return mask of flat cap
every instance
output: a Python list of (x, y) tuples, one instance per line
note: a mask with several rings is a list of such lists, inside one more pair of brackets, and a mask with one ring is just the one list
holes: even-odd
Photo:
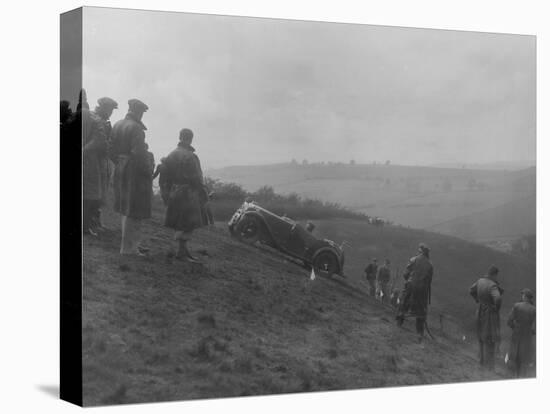
[(106, 107), (116, 109), (118, 109), (118, 104), (114, 99), (107, 97), (101, 97), (103, 98), (99, 98), (97, 101), (98, 106), (102, 107)]
[(133, 98), (128, 101), (128, 103), (130, 111), (144, 112), (148, 110), (148, 106), (144, 103), (138, 99)]
[(525, 295), (528, 299), (533, 300), (534, 296), (533, 292), (529, 289), (527, 288), (525, 288), (521, 290), (521, 294)]
[(419, 250), (424, 253), (428, 253), (430, 252), (430, 248), (424, 243), (420, 243), (418, 247)]

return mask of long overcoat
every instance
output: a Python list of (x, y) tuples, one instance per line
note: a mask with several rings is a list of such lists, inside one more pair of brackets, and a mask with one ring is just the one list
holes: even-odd
[(145, 125), (129, 111), (125, 118), (115, 123), (112, 130), (110, 156), (115, 164), (115, 169), (113, 181), (114, 193), (114, 210), (123, 215), (137, 219), (151, 218), (152, 188), (152, 176), (145, 141)]
[(470, 294), (478, 304), (476, 325), (478, 338), (480, 342), (500, 344), (500, 311), (502, 290), (496, 281), (487, 276), (483, 276), (470, 287)]
[(199, 159), (193, 147), (184, 145), (180, 143), (177, 148), (168, 155), (164, 162), (164, 166), (161, 171), (161, 179), (163, 183), (163, 191), (167, 192), (167, 207), (165, 219), (165, 226), (178, 231), (190, 232), (206, 224), (203, 219), (202, 208), (206, 201), (205, 196), (206, 194), (204, 184), (203, 175)]
[(83, 185), (83, 199), (98, 201), (104, 199), (106, 190), (105, 185), (104, 166), (107, 161), (107, 141), (106, 132), (102, 120), (94, 113), (86, 109), (82, 109), (81, 113), (82, 125), (82, 163)]
[(431, 284), (433, 276), (433, 265), (427, 256), (422, 253), (410, 259), (404, 275), (405, 281), (405, 286), (402, 295), (400, 313), (404, 314), (408, 312), (413, 316), (420, 318), (426, 317), (428, 305), (430, 301), (431, 289)]
[[(101, 158), (101, 165), (102, 195), (102, 204), (106, 204), (107, 200), (107, 195), (111, 186), (112, 177), (114, 170), (114, 166), (113, 162), (109, 159), (108, 155), (108, 151), (106, 151), (105, 156)], [(111, 140), (112, 126), (110, 121), (102, 118), (98, 116), (101, 121), (104, 131), (108, 149), (111, 145)]]
[(534, 326), (536, 318), (536, 313), (535, 306), (528, 302), (518, 302), (513, 307), (508, 317), (507, 324), (513, 330), (512, 333), (509, 352), (509, 356), (512, 361), (524, 365), (533, 362), (534, 350), (533, 342)]

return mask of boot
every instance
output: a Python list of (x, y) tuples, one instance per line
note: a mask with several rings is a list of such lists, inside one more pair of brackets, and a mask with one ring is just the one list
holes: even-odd
[(187, 241), (185, 240), (179, 240), (178, 245), (178, 250), (176, 254), (176, 258), (180, 260), (186, 261), (192, 263), (202, 263), (199, 261), (191, 255), (187, 247)]
[(398, 327), (402, 327), (404, 322), (404, 316), (402, 315), (397, 315), (395, 319), (396, 319), (396, 322)]

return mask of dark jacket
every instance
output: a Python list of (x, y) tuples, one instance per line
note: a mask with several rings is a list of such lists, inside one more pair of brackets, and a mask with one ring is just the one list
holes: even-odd
[(389, 267), (385, 265), (383, 265), (378, 268), (376, 279), (381, 284), (387, 284), (389, 283), (391, 279), (391, 275)]
[(161, 170), (162, 190), (168, 193), (167, 200), (167, 207), (165, 219), (165, 226), (180, 231), (189, 232), (206, 224), (203, 220), (202, 207), (207, 202), (203, 176), (199, 159), (195, 152), (194, 148), (190, 146), (185, 146), (180, 143), (177, 148), (168, 155)]
[(106, 192), (104, 170), (107, 160), (107, 139), (102, 120), (94, 113), (86, 109), (82, 109), (81, 113), (82, 125), (82, 163), (83, 185), (83, 199), (88, 200), (104, 200)]
[(102, 201), (104, 205), (106, 201), (107, 194), (109, 190), (112, 172), (112, 162), (108, 156), (108, 149), (111, 145), (110, 143), (111, 138), (112, 128), (110, 121), (102, 118), (96, 113), (94, 112), (98, 118), (103, 128), (103, 131), (105, 135), (106, 145), (106, 150), (102, 155), (99, 161), (101, 173)]
[(528, 364), (534, 361), (534, 344), (532, 339), (535, 332), (534, 327), (536, 319), (536, 310), (534, 305), (528, 302), (519, 302), (515, 304), (510, 313), (506, 324), (513, 330), (510, 344), (509, 357), (514, 363)]
[(421, 318), (426, 317), (428, 305), (430, 303), (431, 289), (431, 284), (433, 276), (433, 265), (427, 256), (423, 254), (419, 254), (411, 259), (406, 267), (406, 270), (403, 276), (405, 280), (405, 285), (401, 305), (401, 313), (409, 312), (414, 316)]
[(113, 126), (109, 155), (115, 164), (114, 183), (114, 189), (115, 199), (114, 210), (125, 216), (138, 219), (151, 218), (152, 186), (152, 177), (148, 154), (145, 145), (145, 132), (146, 128), (141, 121), (137, 120), (130, 111), (124, 119), (119, 121)]
[(499, 314), (502, 300), (502, 291), (497, 282), (487, 276), (483, 276), (470, 287), (470, 294), (478, 304), (477, 317), (477, 333), (479, 341), (483, 342), (500, 343), (500, 318)]
[(366, 279), (369, 280), (376, 280), (378, 265), (373, 263), (370, 263), (365, 269)]

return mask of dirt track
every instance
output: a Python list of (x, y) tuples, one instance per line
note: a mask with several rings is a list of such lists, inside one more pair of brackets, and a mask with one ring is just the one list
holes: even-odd
[(145, 225), (145, 244), (152, 249), (149, 258), (121, 258), (118, 254), (120, 237), (118, 218), (107, 211), (105, 222), (112, 230), (96, 238), (86, 238), (84, 244), (84, 304), (83, 327), (84, 403), (90, 405), (314, 391), (499, 379), (503, 377), (482, 372), (472, 358), (457, 349), (457, 344), (441, 337), (418, 344), (414, 334), (395, 326), (392, 313), (357, 288), (337, 281), (320, 278), (310, 282), (307, 272), (278, 256), (231, 240), (223, 226), (199, 231), (191, 247), (207, 265), (193, 267), (170, 259), (171, 234), (156, 217)]

